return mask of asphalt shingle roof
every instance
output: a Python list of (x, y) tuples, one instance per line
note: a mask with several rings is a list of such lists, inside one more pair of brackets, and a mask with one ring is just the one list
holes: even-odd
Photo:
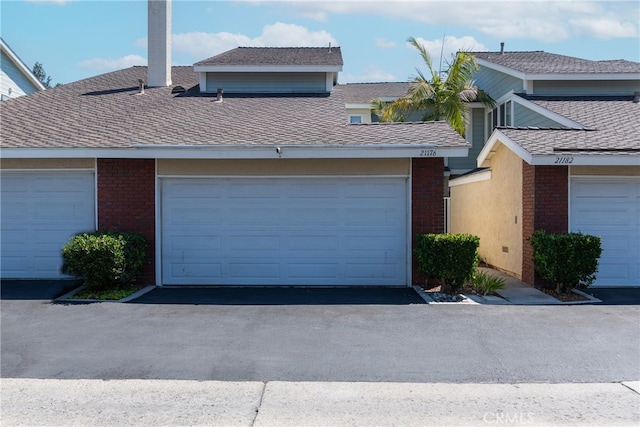
[(526, 97), (531, 101), (542, 107), (571, 119), (583, 125), (582, 129), (501, 128), (501, 132), (532, 154), (537, 155), (564, 153), (601, 154), (605, 155), (618, 154), (640, 155), (640, 104), (633, 102), (634, 97)]
[(345, 101), (348, 103), (369, 104), (374, 98), (399, 98), (405, 96), (411, 83), (405, 82), (386, 82), (384, 83), (352, 83), (341, 86), (344, 93)]
[[(144, 94), (138, 94), (138, 79), (146, 79), (147, 67), (133, 67), (72, 83), (31, 95), (0, 103), (0, 148), (130, 148), (142, 145), (193, 146), (204, 145), (223, 146), (292, 145), (310, 146), (415, 145), (433, 144), (442, 147), (469, 147), (467, 143), (444, 122), (358, 125), (347, 124), (343, 86), (336, 86), (331, 94), (287, 95), (243, 95), (225, 96), (222, 103), (215, 102), (215, 94), (200, 94), (197, 83), (198, 77), (191, 67), (172, 67), (172, 87), (146, 88)], [(175, 85), (186, 88), (185, 93), (171, 93)]]
[(640, 63), (626, 60), (604, 60), (596, 61), (567, 56), (540, 51), (535, 51), (513, 52), (505, 51), (504, 53), (496, 52), (471, 52), (477, 58), (524, 73), (529, 74), (592, 74), (615, 73), (640, 73)]
[(239, 47), (198, 62), (193, 65), (200, 66), (255, 66), (276, 65), (331, 66), (343, 66), (343, 61), (340, 47), (330, 47), (284, 47), (280, 48), (266, 47)]

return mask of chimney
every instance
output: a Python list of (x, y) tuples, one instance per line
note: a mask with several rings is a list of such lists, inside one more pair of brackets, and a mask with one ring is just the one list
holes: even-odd
[(505, 44), (506, 43), (502, 42), (500, 44), (500, 54), (504, 54), (504, 48)]
[(171, 0), (148, 0), (148, 64), (147, 87), (160, 87), (172, 85), (171, 76), (171, 8), (172, 10)]

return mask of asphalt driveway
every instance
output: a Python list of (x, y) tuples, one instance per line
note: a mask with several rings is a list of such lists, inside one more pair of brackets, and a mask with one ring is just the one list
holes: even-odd
[(1, 372), (4, 378), (98, 379), (174, 379), (248, 381), (374, 381), (476, 383), (533, 382), (615, 382), (640, 378), (640, 306), (587, 305), (577, 306), (491, 306), (462, 304), (444, 305), (408, 304), (401, 305), (357, 304), (225, 305), (100, 303), (84, 305), (53, 304), (48, 300), (26, 299), (2, 299), (1, 306)]
[(371, 287), (320, 288), (304, 287), (165, 287), (156, 287), (130, 303), (146, 304), (243, 305), (338, 305), (342, 304), (357, 305), (392, 305), (425, 304), (424, 299), (419, 296), (413, 288)]

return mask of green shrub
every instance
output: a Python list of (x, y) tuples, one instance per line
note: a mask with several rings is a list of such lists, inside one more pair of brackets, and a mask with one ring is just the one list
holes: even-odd
[(63, 272), (82, 277), (87, 288), (98, 290), (117, 288), (132, 284), (144, 263), (146, 243), (143, 234), (134, 234), (111, 231), (100, 231), (92, 233), (85, 233), (72, 237), (62, 249), (64, 263)]
[(475, 292), (482, 295), (494, 294), (498, 290), (504, 289), (506, 285), (505, 280), (501, 278), (485, 273), (487, 272), (477, 270), (473, 275), (471, 282), (472, 287)]
[(598, 268), (598, 260), (601, 254), (601, 241), (600, 237), (575, 233), (568, 233), (554, 234), (536, 230), (530, 239), (534, 252), (534, 265), (536, 273), (543, 279), (556, 285), (556, 292), (565, 293), (570, 291), (572, 287), (585, 288), (592, 284), (595, 279)]
[(436, 278), (440, 281), (442, 292), (451, 293), (460, 293), (466, 281), (470, 280), (476, 268), (478, 258), (477, 251), (479, 244), (479, 237), (467, 234), (425, 234), (416, 236), (416, 244), (414, 252), (418, 262), (418, 270), (429, 278)]

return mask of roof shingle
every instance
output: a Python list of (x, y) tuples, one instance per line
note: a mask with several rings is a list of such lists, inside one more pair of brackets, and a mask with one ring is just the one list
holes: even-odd
[(87, 79), (35, 94), (0, 103), (0, 148), (131, 148), (143, 146), (225, 146), (246, 147), (264, 145), (282, 145), (319, 146), (414, 145), (432, 144), (442, 147), (468, 147), (468, 143), (444, 122), (423, 123), (385, 124), (366, 126), (348, 125), (343, 87), (337, 85), (331, 94), (266, 95), (247, 95), (225, 96), (223, 102), (215, 102), (215, 95), (200, 93), (197, 85), (198, 77), (191, 67), (173, 67), (172, 78), (175, 86), (180, 85), (188, 90), (184, 93), (172, 93), (173, 87), (147, 88), (144, 94), (138, 94), (137, 81), (146, 77), (146, 67), (133, 67)]
[(512, 51), (505, 51), (504, 53), (496, 52), (471, 52), (476, 58), (509, 68), (527, 74), (593, 74), (614, 73), (618, 74), (633, 73), (640, 73), (640, 63), (626, 60), (605, 60), (597, 61), (584, 59), (540, 51), (526, 51), (522, 52)]
[(215, 56), (205, 59), (194, 64), (196, 66), (259, 66), (276, 65), (289, 66), (293, 65), (298, 66), (343, 66), (343, 61), (340, 47), (284, 47), (280, 48), (268, 47), (238, 47)]
[(384, 82), (382, 83), (352, 83), (341, 86), (344, 93), (345, 101), (348, 103), (369, 104), (374, 98), (391, 98), (396, 99), (405, 96), (411, 83), (405, 82)]
[(640, 155), (640, 104), (633, 102), (633, 97), (526, 97), (531, 101), (548, 110), (569, 118), (583, 125), (584, 129), (538, 129), (509, 127), (500, 129), (501, 132), (530, 153), (536, 155), (563, 153), (616, 154), (627, 154)]

